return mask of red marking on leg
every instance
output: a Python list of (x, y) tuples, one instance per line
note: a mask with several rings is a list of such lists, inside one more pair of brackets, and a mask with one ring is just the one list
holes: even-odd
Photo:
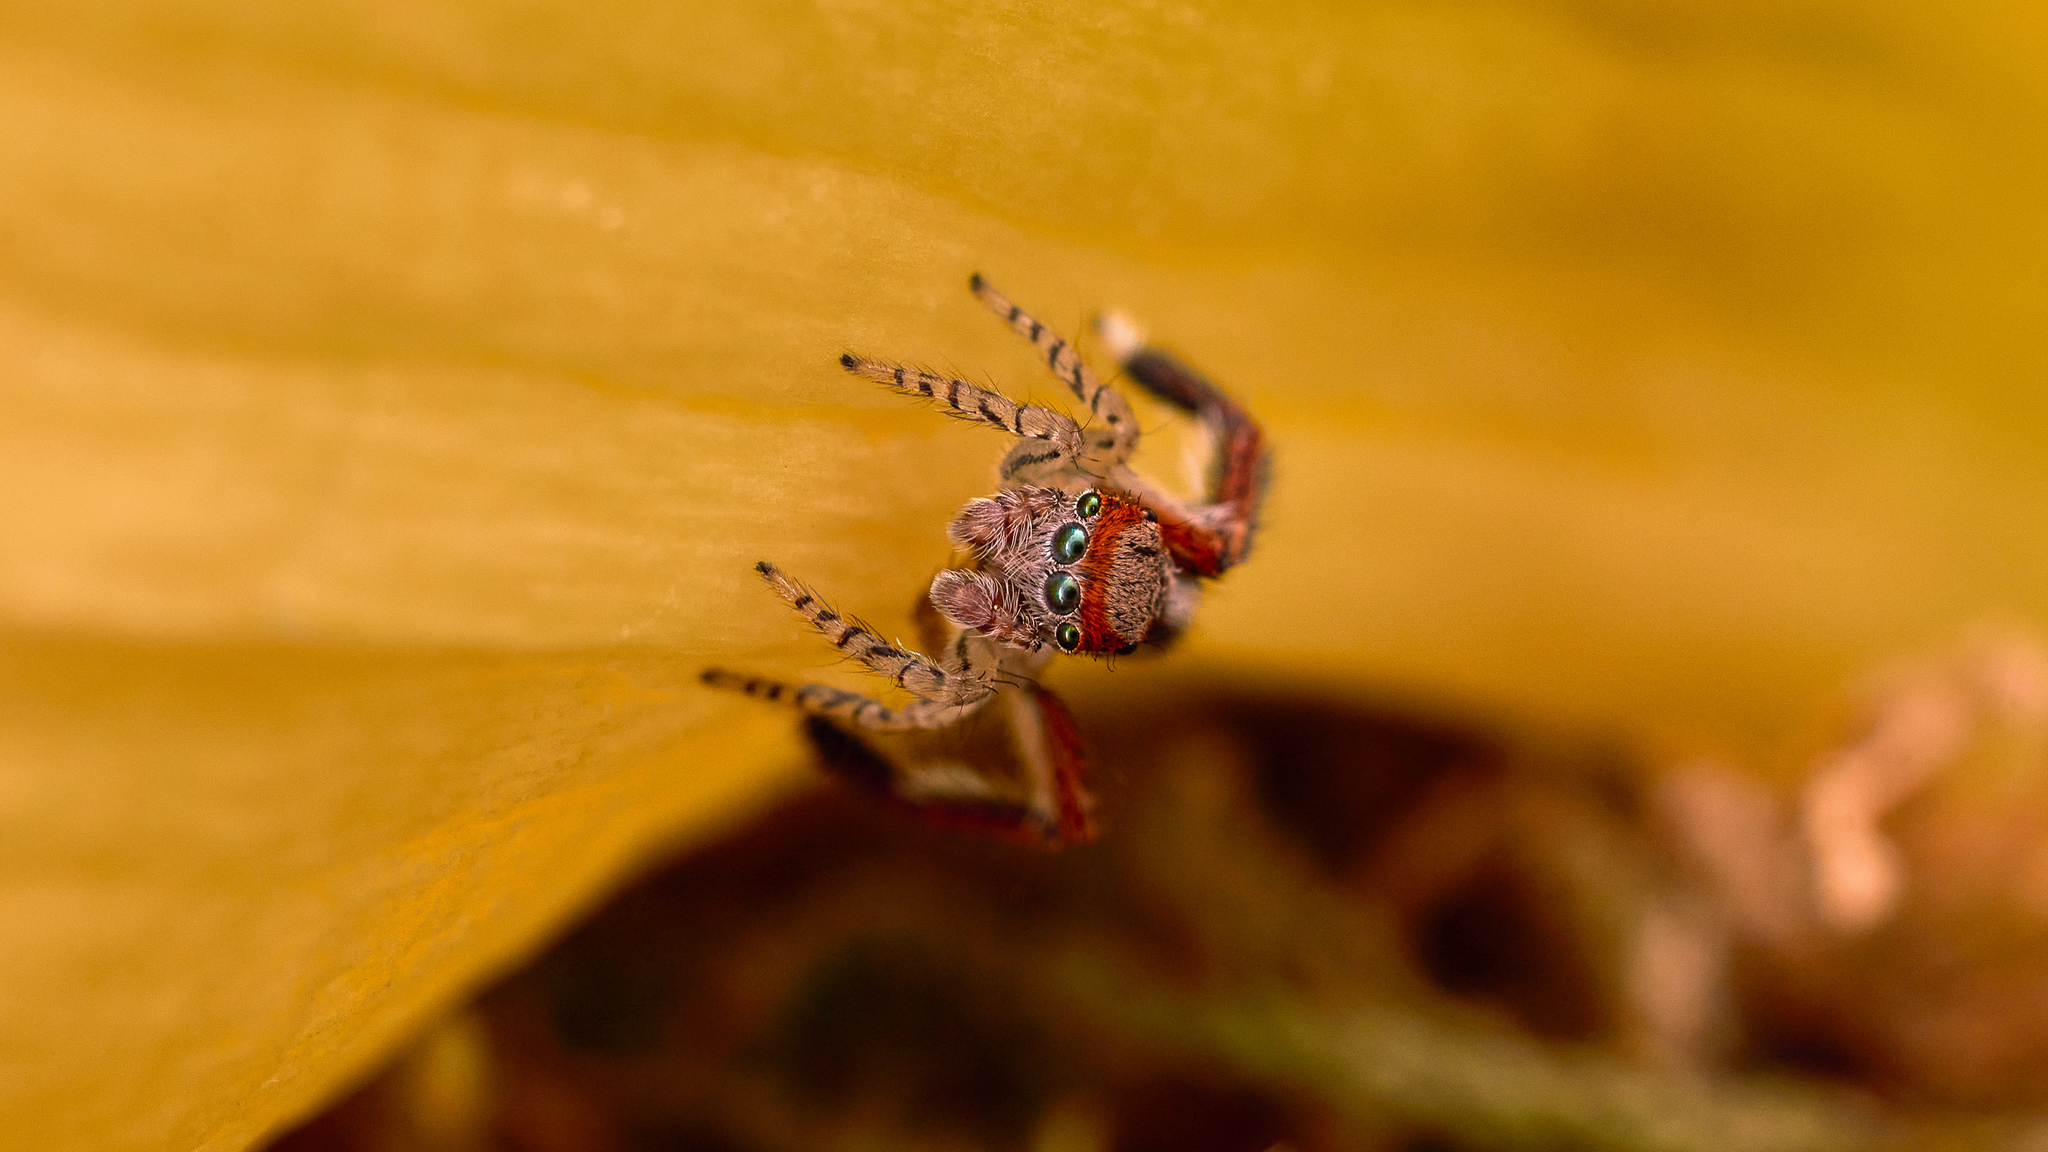
[(819, 754), (821, 768), (861, 792), (932, 827), (993, 838), (1046, 851), (1091, 841), (1096, 833), (1090, 817), (1093, 802), (1081, 782), (1086, 766), (1079, 735), (1059, 699), (1037, 689), (1037, 698), (1052, 766), (1057, 822), (1050, 827), (1024, 805), (992, 801), (950, 800), (912, 801), (895, 790), (895, 768), (889, 759), (855, 735), (818, 716), (807, 717), (803, 729)]
[(1249, 540), (1265, 478), (1265, 448), (1262, 430), (1241, 410), (1232, 405), (1230, 419), (1226, 421), (1228, 439), (1217, 487), (1216, 500), (1233, 508), (1233, 516), (1226, 530), (1227, 555), (1226, 566), (1242, 561), (1249, 549)]
[(1205, 378), (1168, 353), (1148, 347), (1135, 355), (1124, 365), (1130, 376), (1153, 394), (1199, 416), (1215, 430), (1220, 449), (1208, 501), (1229, 507), (1230, 519), (1218, 529), (1206, 529), (1184, 524), (1169, 525), (1161, 512), (1162, 534), (1182, 569), (1199, 576), (1214, 576), (1243, 560), (1248, 553), (1266, 472), (1266, 453), (1262, 429), (1244, 409)]
[(1034, 686), (1030, 689), (1043, 721), (1045, 745), (1052, 760), (1052, 778), (1057, 819), (1057, 843), (1071, 845), (1087, 844), (1095, 839), (1097, 831), (1093, 818), (1094, 801), (1085, 784), (1087, 765), (1085, 744), (1063, 701), (1047, 690)]
[(1158, 518), (1163, 543), (1179, 568), (1196, 576), (1212, 577), (1221, 573), (1228, 565), (1228, 544), (1222, 535), (1213, 530), (1169, 517), (1162, 513)]
[(898, 798), (893, 806), (913, 812), (926, 824), (936, 827), (1004, 840), (1033, 848), (1057, 848), (1061, 844), (1048, 838), (1048, 834), (1025, 808), (1008, 804), (941, 801), (914, 803)]

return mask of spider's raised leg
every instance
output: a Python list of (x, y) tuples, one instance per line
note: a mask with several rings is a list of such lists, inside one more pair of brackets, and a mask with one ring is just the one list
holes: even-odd
[(1159, 399), (1199, 418), (1210, 433), (1214, 452), (1207, 471), (1203, 505), (1189, 507), (1160, 492), (1127, 468), (1119, 469), (1114, 479), (1139, 494), (1159, 515), (1162, 539), (1182, 569), (1199, 576), (1214, 576), (1244, 560), (1249, 555), (1270, 463), (1262, 430), (1241, 405), (1172, 354), (1146, 344), (1137, 326), (1117, 314), (1108, 314), (1097, 319), (1097, 329), (1127, 375)]
[(869, 696), (816, 683), (798, 685), (716, 669), (705, 670), (703, 682), (772, 701), (785, 702), (814, 715), (834, 717), (867, 729), (897, 731), (943, 727), (983, 705), (995, 690), (996, 659), (982, 639), (950, 647), (945, 664), (888, 642), (860, 620), (842, 616), (809, 590), (765, 561), (756, 568), (776, 592), (823, 634), (834, 647), (919, 698), (896, 710)]
[(1090, 424), (1084, 431), (1085, 453), (1094, 465), (1086, 470), (1099, 476), (1127, 461), (1138, 442), (1139, 426), (1128, 403), (1121, 393), (1100, 381), (1084, 363), (1073, 346), (998, 292), (977, 273), (970, 277), (970, 290), (993, 312), (1004, 319), (1017, 332), (1030, 340), (1050, 369), (1090, 413)]
[(903, 394), (932, 400), (949, 416), (1008, 432), (1024, 441), (1011, 453), (1012, 457), (1027, 451), (1043, 461), (1071, 460), (1082, 448), (1082, 430), (1069, 416), (1040, 406), (1020, 404), (999, 392), (966, 381), (940, 376), (907, 366), (874, 360), (848, 353), (840, 357), (841, 366), (853, 374), (883, 384)]
[(806, 722), (806, 732), (827, 770), (873, 796), (907, 810), (936, 825), (995, 835), (1030, 845), (1055, 848), (1094, 840), (1093, 802), (1084, 785), (1085, 758), (1078, 732), (1060, 700), (1035, 686), (1012, 695), (1013, 736), (1027, 775), (1024, 788), (1005, 787), (982, 772), (954, 763), (899, 764), (825, 718), (814, 716)]

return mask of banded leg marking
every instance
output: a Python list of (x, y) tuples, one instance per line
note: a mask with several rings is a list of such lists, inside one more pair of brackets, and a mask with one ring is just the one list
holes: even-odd
[(931, 399), (948, 415), (972, 423), (993, 427), (1024, 439), (1046, 442), (1038, 451), (1050, 454), (1050, 459), (1079, 452), (1083, 434), (1072, 418), (1042, 406), (1019, 404), (1001, 393), (964, 381), (849, 354), (841, 356), (841, 365), (852, 374), (886, 385), (902, 394)]
[(1032, 343), (1054, 376), (1059, 379), (1088, 410), (1093, 418), (1106, 425), (1106, 430), (1086, 432), (1087, 450), (1113, 465), (1125, 462), (1135, 448), (1140, 428), (1126, 399), (1117, 390), (1102, 383), (1086, 365), (1072, 345), (993, 288), (977, 273), (970, 277), (969, 288), (984, 305)]
[(770, 678), (756, 677), (712, 667), (701, 674), (702, 681), (710, 686), (740, 692), (755, 698), (787, 704), (813, 716), (827, 717), (864, 729), (879, 731), (907, 731), (945, 727), (973, 712), (990, 698), (987, 694), (969, 704), (952, 704), (920, 699), (900, 709), (893, 709), (871, 696), (813, 682), (793, 685)]
[(942, 705), (956, 706), (978, 703), (994, 691), (991, 669), (978, 668), (963, 659), (950, 670), (920, 653), (891, 644), (861, 620), (843, 616), (803, 585), (764, 560), (755, 566), (766, 582), (830, 642), (834, 647), (881, 676), (889, 678), (921, 700)]

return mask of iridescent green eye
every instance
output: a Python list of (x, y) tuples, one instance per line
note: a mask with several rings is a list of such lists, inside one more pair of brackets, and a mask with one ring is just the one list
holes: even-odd
[(1058, 563), (1067, 564), (1079, 559), (1086, 550), (1088, 538), (1087, 530), (1079, 524), (1068, 524), (1058, 529), (1054, 536), (1053, 545), (1053, 554)]
[(1055, 632), (1055, 639), (1060, 648), (1069, 652), (1073, 652), (1081, 640), (1081, 632), (1078, 626), (1071, 622), (1064, 622), (1058, 626)]
[(1091, 518), (1097, 514), (1100, 510), (1102, 502), (1101, 498), (1095, 491), (1089, 491), (1082, 494), (1076, 502), (1076, 513), (1084, 519)]
[(1070, 613), (1077, 607), (1080, 597), (1078, 581), (1070, 574), (1063, 572), (1055, 572), (1047, 580), (1044, 589), (1046, 603), (1055, 613), (1063, 615)]

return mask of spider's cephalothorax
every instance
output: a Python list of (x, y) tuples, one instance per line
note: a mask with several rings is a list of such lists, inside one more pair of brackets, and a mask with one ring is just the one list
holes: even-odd
[(1164, 607), (1170, 569), (1156, 518), (1137, 498), (1114, 490), (1086, 489), (1076, 497), (1056, 488), (1025, 486), (968, 504), (949, 525), (948, 537), (974, 554), (978, 568), (942, 572), (929, 591), (935, 608), (948, 620), (1015, 648), (1036, 651), (1050, 643), (1065, 652), (1116, 653), (1132, 651), (1144, 638)]
[[(766, 561), (756, 568), (834, 647), (905, 689), (915, 700), (898, 709), (861, 694), (812, 683), (799, 686), (712, 669), (706, 682), (793, 705), (810, 714), (809, 731), (827, 762), (844, 776), (938, 820), (1050, 845), (1084, 842), (1095, 834), (1080, 742), (1063, 704), (1034, 679), (1054, 653), (1106, 655), (1169, 642), (1184, 628), (1196, 601), (1196, 578), (1214, 577), (1242, 560), (1249, 550), (1267, 465), (1263, 434), (1242, 408), (1171, 355), (1146, 345), (1130, 322), (1111, 315), (1098, 320), (1098, 330), (1128, 376), (1156, 397), (1201, 419), (1215, 446), (1203, 494), (1188, 504), (1164, 493), (1127, 465), (1140, 431), (1125, 397), (1098, 380), (1069, 345), (975, 276), (969, 288), (1031, 343), (1087, 413), (1083, 419), (1013, 400), (975, 384), (847, 354), (840, 359), (847, 371), (931, 401), (951, 416), (1000, 429), (1018, 438), (1000, 466), (1001, 491), (963, 506), (946, 530), (964, 562), (937, 575), (919, 606), (936, 659), (887, 641), (859, 620), (843, 616)], [(896, 731), (945, 728), (999, 696), (1008, 697), (1023, 779), (1010, 781), (958, 764), (896, 765), (847, 730)]]

